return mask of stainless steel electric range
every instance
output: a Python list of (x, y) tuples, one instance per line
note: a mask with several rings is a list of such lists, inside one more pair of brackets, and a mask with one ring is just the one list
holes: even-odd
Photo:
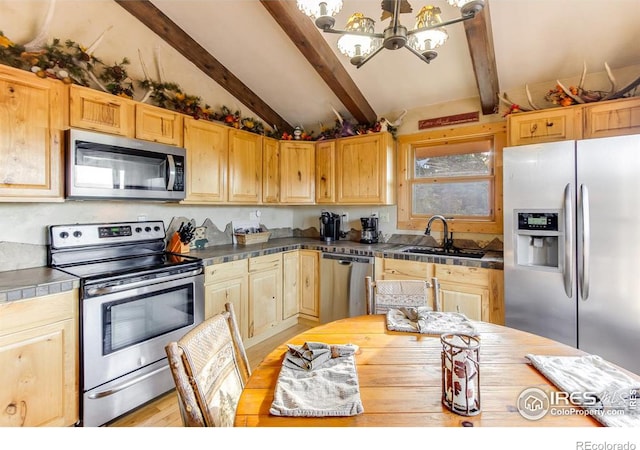
[(84, 426), (99, 426), (172, 389), (174, 385), (168, 365), (164, 348), (169, 341), (178, 339), (204, 319), (203, 265), (201, 259), (166, 252), (165, 229), (162, 221), (58, 225), (49, 226), (49, 243), (48, 260), (49, 266), (80, 278), (80, 307), (81, 399), (80, 403), (81, 419), (80, 424)]

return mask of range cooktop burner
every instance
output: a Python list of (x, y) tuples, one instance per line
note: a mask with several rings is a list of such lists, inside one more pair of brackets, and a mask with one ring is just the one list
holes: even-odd
[(184, 255), (169, 253), (161, 253), (139, 256), (128, 257), (110, 260), (77, 264), (66, 266), (58, 266), (56, 268), (77, 277), (85, 279), (90, 278), (101, 278), (150, 271), (166, 271), (177, 266), (190, 265), (201, 265), (201, 259)]

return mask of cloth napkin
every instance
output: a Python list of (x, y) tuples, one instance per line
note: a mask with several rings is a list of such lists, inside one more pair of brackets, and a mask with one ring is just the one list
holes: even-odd
[(308, 342), (301, 346), (289, 345), (278, 377), (270, 414), (280, 416), (314, 417), (333, 416), (352, 416), (363, 412), (355, 363), (355, 353), (359, 347), (353, 344), (339, 345), (331, 345), (315, 342)]
[(404, 307), (396, 309), (390, 309), (387, 313), (386, 319), (387, 329), (391, 331), (398, 331), (415, 332), (423, 334), (432, 334), (459, 333), (471, 335), (478, 335), (477, 331), (469, 319), (463, 313), (449, 312), (439, 312), (433, 311), (428, 307)]
[[(597, 355), (575, 356), (550, 356), (527, 354), (526, 356), (535, 368), (547, 378), (561, 391), (568, 393), (579, 393), (575, 396), (571, 396), (571, 400), (604, 425), (612, 427), (640, 427), (640, 381), (633, 379)], [(598, 396), (594, 404), (590, 404), (593, 400), (593, 395)], [(581, 396), (589, 392), (589, 396)]]

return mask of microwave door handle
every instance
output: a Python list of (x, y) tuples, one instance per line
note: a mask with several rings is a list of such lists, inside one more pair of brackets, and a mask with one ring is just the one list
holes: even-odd
[(174, 189), (176, 173), (176, 168), (175, 161), (173, 155), (167, 155), (168, 168), (167, 187), (166, 185), (167, 191), (173, 191)]

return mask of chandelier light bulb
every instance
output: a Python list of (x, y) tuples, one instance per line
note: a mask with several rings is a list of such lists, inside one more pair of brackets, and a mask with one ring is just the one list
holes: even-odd
[(325, 16), (335, 16), (341, 9), (343, 5), (343, 0), (297, 0), (297, 6), (304, 14), (314, 19)]
[[(409, 45), (420, 53), (424, 53), (425, 51), (432, 50), (444, 44), (448, 38), (448, 34), (444, 27), (436, 27), (417, 32), (410, 36)], [(422, 8), (416, 17), (415, 31), (422, 28), (433, 27), (442, 23), (440, 16), (440, 8), (429, 5)]]
[[(351, 58), (358, 57), (364, 57), (373, 51), (377, 45), (377, 40), (371, 36), (363, 35), (344, 34), (338, 40), (337, 44), (341, 53)], [(375, 21), (365, 16), (361, 13), (354, 13), (348, 20), (345, 30), (352, 32), (365, 33), (371, 34), (375, 32)]]

